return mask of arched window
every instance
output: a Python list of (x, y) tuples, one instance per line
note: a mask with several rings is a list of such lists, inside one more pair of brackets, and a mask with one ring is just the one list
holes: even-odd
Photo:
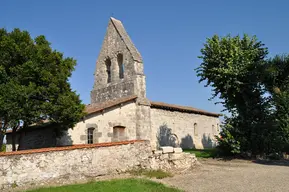
[(117, 126), (113, 127), (113, 140), (116, 141), (120, 141), (125, 140), (125, 127), (123, 126)]
[(119, 74), (119, 78), (122, 79), (124, 78), (124, 68), (123, 59), (123, 55), (122, 54), (118, 54), (117, 58), (118, 62)]
[(111, 81), (111, 61), (108, 57), (108, 59), (106, 59), (105, 63), (106, 67), (107, 77), (107, 83), (110, 83)]
[(197, 136), (198, 135), (197, 124), (198, 123), (194, 123), (194, 135)]
[(90, 128), (88, 129), (87, 130), (87, 143), (89, 144), (93, 144), (93, 136), (94, 128)]

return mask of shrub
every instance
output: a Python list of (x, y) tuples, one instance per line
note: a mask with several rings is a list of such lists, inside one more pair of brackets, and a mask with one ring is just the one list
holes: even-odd
[(218, 143), (217, 150), (217, 154), (223, 156), (232, 156), (240, 153), (240, 142), (236, 140), (232, 134), (230, 133), (229, 129), (223, 128), (220, 134), (220, 138), (219, 136), (216, 136), (217, 142)]
[(6, 152), (6, 144), (3, 144), (1, 149), (0, 152)]

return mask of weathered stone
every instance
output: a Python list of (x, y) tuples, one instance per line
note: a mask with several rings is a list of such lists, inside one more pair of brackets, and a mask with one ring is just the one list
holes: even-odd
[(151, 108), (150, 112), (151, 122), (151, 135), (157, 135), (157, 137), (151, 137), (152, 147), (154, 149), (158, 148), (157, 144), (161, 146), (171, 146), (184, 148), (189, 149), (195, 148), (200, 149), (207, 148), (211, 148), (216, 146), (216, 141), (213, 135), (218, 134), (217, 128), (220, 123), (219, 118), (211, 116), (204, 115), (192, 113), (188, 113), (177, 111), (169, 110), (165, 110), (157, 108)]
[(154, 150), (154, 154), (160, 154), (164, 151), (160, 150), (156, 150), (155, 152)]
[(144, 142), (138, 142), (131, 144), (120, 145), (107, 147), (89, 148), (85, 148), (69, 150), (44, 152), (40, 153), (32, 153), (24, 155), (20, 155), (0, 156), (0, 189), (4, 192), (16, 184), (21, 188), (31, 186), (35, 184), (39, 186), (54, 183), (73, 183), (80, 180), (87, 179), (101, 175), (106, 175), (120, 173), (139, 168), (152, 169), (161, 169), (169, 171), (180, 171), (188, 169), (196, 164), (196, 159), (192, 154), (186, 153), (163, 153), (153, 154), (149, 141)]
[(182, 153), (183, 149), (182, 151), (182, 148), (174, 148), (174, 153)]
[(183, 153), (170, 153), (169, 155), (169, 159), (172, 160), (182, 160), (186, 158)]
[(132, 95), (136, 95), (140, 97), (145, 97), (145, 78), (143, 70), (142, 58), (140, 54), (132, 42), (122, 24), (120, 21), (113, 18), (111, 18), (109, 22), (107, 30), (99, 56), (96, 63), (95, 80), (93, 89), (91, 93), (91, 103), (99, 103), (124, 97)]
[(170, 146), (164, 146), (159, 148), (162, 150), (162, 153), (173, 153), (174, 152), (174, 148)]

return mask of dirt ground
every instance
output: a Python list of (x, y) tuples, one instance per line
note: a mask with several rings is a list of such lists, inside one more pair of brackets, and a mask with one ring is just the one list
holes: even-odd
[(204, 160), (199, 160), (202, 165), (199, 166), (195, 169), (187, 173), (176, 175), (171, 178), (167, 178), (160, 180), (162, 182), (167, 185), (173, 186), (188, 192), (245, 192), (253, 192), (257, 191), (268, 192), (284, 192), (289, 191), (289, 162), (281, 162), (279, 161), (267, 163), (261, 162), (256, 163), (256, 162), (241, 160), (234, 160), (228, 161), (209, 159)]

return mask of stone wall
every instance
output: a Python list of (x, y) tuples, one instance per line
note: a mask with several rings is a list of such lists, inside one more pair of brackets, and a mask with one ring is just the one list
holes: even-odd
[(120, 173), (140, 168), (153, 169), (176, 170), (182, 170), (190, 168), (194, 166), (196, 162), (195, 155), (183, 154), (179, 149), (165, 148), (161, 151), (155, 151), (153, 155), (149, 141), (125, 141), (125, 142), (84, 145), (56, 148), (49, 148), (34, 150), (30, 150), (7, 153), (0, 153), (0, 187), (1, 191), (8, 191), (15, 187), (28, 188), (37, 186), (60, 183), (59, 184), (79, 182), (81, 180), (88, 180), (95, 177), (105, 175)]
[(179, 146), (183, 148), (196, 148), (198, 149), (215, 147), (215, 142), (214, 135), (217, 135), (219, 133), (219, 129), (220, 121), (218, 117), (215, 117), (190, 113), (185, 113), (176, 111), (172, 111), (160, 109), (152, 108), (151, 111), (152, 147), (157, 148), (160, 146)]
[(87, 144), (87, 131), (90, 127), (94, 129), (93, 133), (94, 143), (109, 142), (113, 142), (113, 127), (118, 126), (125, 127), (125, 134), (123, 140), (136, 140), (136, 104), (133, 100), (129, 102), (125, 103), (121, 106), (116, 106), (106, 110), (102, 112), (95, 113), (87, 116), (85, 120), (76, 124), (74, 128), (68, 130), (68, 134), (61, 139), (65, 141), (70, 138), (73, 142), (73, 144)]
[[(113, 134), (113, 127), (118, 126), (124, 127), (124, 134), (121, 138), (116, 141), (126, 140), (145, 139), (149, 140), (151, 138), (145, 138), (137, 137), (137, 124), (139, 124), (138, 118), (143, 118), (143, 116), (137, 115), (136, 112), (137, 105), (136, 105), (135, 101), (130, 101), (119, 105), (87, 116), (84, 121), (81, 121), (76, 124), (73, 129), (70, 129), (66, 132), (64, 132), (63, 136), (59, 138), (56, 137), (53, 127), (42, 128), (38, 129), (34, 129), (21, 133), (18, 133), (16, 141), (17, 145), (16, 146), (18, 149), (19, 142), (19, 138), (20, 134), (22, 134), (22, 138), (20, 142), (20, 150), (50, 147), (61, 146), (68, 146), (76, 144), (88, 144), (88, 138), (87, 136), (89, 127), (93, 129), (93, 143), (112, 142), (116, 140)], [(12, 134), (7, 135), (7, 152), (12, 151)], [(149, 118), (144, 118), (144, 120), (150, 123)], [(150, 124), (149, 124), (146, 129), (149, 133)], [(142, 129), (143, 127), (141, 124), (140, 126)]]
[[(108, 25), (106, 33), (96, 64), (96, 69), (94, 75), (95, 76), (93, 89), (91, 92), (91, 104), (95, 104), (128, 96), (135, 95), (139, 97), (145, 97), (145, 77), (144, 75), (142, 58), (140, 54), (132, 42), (122, 24), (120, 21), (113, 18), (111, 18)], [(120, 64), (123, 65), (124, 73), (122, 78), (120, 78)], [(110, 64), (108, 68), (107, 62)], [(109, 78), (111, 81), (107, 82)], [(119, 58), (122, 58), (120, 62)]]
[(161, 169), (170, 172), (183, 172), (188, 169), (192, 168), (197, 162), (197, 160), (195, 154), (186, 153), (182, 152), (182, 148), (175, 148), (170, 146), (166, 146), (164, 147), (160, 147), (160, 150), (154, 150), (152, 155), (149, 156), (148, 161), (148, 168), (150, 169), (157, 170)]

